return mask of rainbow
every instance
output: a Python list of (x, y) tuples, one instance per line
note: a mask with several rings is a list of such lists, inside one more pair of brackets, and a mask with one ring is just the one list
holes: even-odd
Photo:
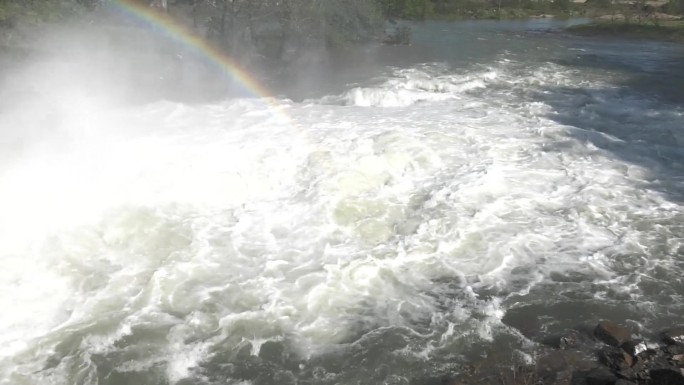
[(235, 61), (209, 42), (184, 25), (158, 9), (130, 0), (114, 0), (110, 2), (121, 12), (151, 28), (164, 34), (167, 38), (180, 44), (188, 49), (199, 57), (208, 61), (241, 86), (243, 90), (267, 103), (278, 115), (291, 121), (290, 117), (283, 111), (283, 106), (277, 103), (272, 93)]

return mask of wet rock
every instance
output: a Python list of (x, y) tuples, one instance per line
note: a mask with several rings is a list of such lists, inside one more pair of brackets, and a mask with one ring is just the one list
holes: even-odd
[(656, 354), (652, 356), (645, 360), (644, 367), (641, 372), (646, 372), (646, 375), (649, 379), (654, 370), (668, 369), (672, 369), (679, 370), (673, 367), (671, 363), (671, 356), (663, 353), (662, 351), (656, 351)]
[(648, 349), (646, 343), (640, 340), (636, 340), (634, 341), (628, 341), (621, 345), (622, 349), (633, 357), (636, 357), (643, 353), (645, 353)]
[(616, 371), (620, 371), (628, 369), (633, 365), (634, 361), (632, 357), (621, 349), (614, 347), (604, 347), (598, 351), (598, 357), (600, 362), (607, 367)]
[(673, 368), (664, 368), (654, 369), (650, 371), (650, 380), (649, 384), (656, 385), (684, 385), (684, 376), (681, 369), (677, 368)]
[(602, 367), (597, 367), (586, 372), (585, 380), (587, 385), (614, 385), (618, 380), (617, 376), (607, 369)]
[(646, 372), (646, 376), (645, 376), (641, 373), (637, 371), (636, 371), (632, 368), (628, 368), (617, 372), (616, 373), (620, 379), (623, 379), (629, 381), (637, 381), (649, 378)]
[(664, 346), (663, 350), (666, 354), (673, 355), (677, 355), (684, 354), (684, 345), (669, 345), (665, 347)]
[(677, 354), (672, 356), (672, 361), (681, 368), (682, 367), (684, 367), (684, 354)]
[(593, 334), (600, 340), (605, 343), (612, 346), (619, 347), (631, 339), (631, 333), (625, 327), (611, 321), (603, 320), (596, 327)]
[(553, 347), (557, 349), (564, 350), (570, 348), (576, 347), (578, 344), (578, 336), (576, 332), (567, 332), (569, 333), (551, 335), (543, 338), (541, 342), (542, 344)]
[(684, 346), (684, 326), (679, 326), (668, 330), (662, 333), (663, 341), (670, 345), (675, 345)]
[(631, 368), (623, 370), (618, 373), (622, 378), (634, 381), (644, 381), (650, 379), (649, 372), (649, 365), (652, 361), (648, 360), (641, 356), (638, 356), (636, 361)]

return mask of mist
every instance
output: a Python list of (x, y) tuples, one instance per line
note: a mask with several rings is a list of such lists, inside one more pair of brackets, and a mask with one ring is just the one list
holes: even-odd
[[(605, 318), (617, 319), (645, 339), (682, 320), (683, 165), (684, 111), (678, 101), (684, 50), (679, 44), (601, 40), (569, 35), (561, 29), (584, 20), (490, 20), (398, 22), (411, 28), (411, 45), (382, 43), (383, 32), (361, 33), (369, 18), (356, 12), (366, 1), (312, 2), (321, 8), (294, 7), (292, 25), (268, 8), (241, 8), (221, 22), (208, 1), (193, 14), (190, 2), (178, 2), (169, 12), (219, 47), (263, 89), (247, 84), (169, 31), (110, 7), (98, 8), (78, 21), (30, 27), (18, 25), (12, 46), (0, 49), (0, 324), (0, 384), (113, 385), (191, 385), (376, 384), (495, 383), (513, 368), (530, 368), (554, 355), (583, 361), (553, 375), (558, 381), (591, 363), (598, 342), (585, 330)], [(578, 345), (562, 350), (544, 342), (556, 335), (577, 337)]]

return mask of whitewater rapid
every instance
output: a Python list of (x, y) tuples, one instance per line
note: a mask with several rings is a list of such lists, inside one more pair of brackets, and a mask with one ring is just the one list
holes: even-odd
[[(37, 136), (6, 160), (1, 170), (0, 233), (0, 384), (95, 384), (342, 383), (406, 383), (412, 377), (444, 372), (503, 337), (510, 349), (533, 361), (532, 336), (505, 316), (515, 309), (530, 307), (530, 317), (551, 330), (616, 311), (649, 330), (680, 314), (684, 208), (671, 193), (684, 184), (682, 175), (671, 174), (663, 188), (658, 171), (681, 171), (683, 108), (628, 94), (613, 82), (552, 61), (533, 66), (504, 52), (493, 61), (458, 69), (440, 61), (386, 70), (382, 76), (331, 95), (303, 100), (240, 98), (194, 105), (166, 101), (112, 108), (77, 94), (39, 119), (18, 113), (4, 117), (3, 128), (32, 124), (50, 128), (50, 135)], [(623, 136), (573, 123), (559, 111), (559, 100), (574, 106), (579, 122), (607, 123), (606, 114), (634, 114), (634, 133), (646, 120), (670, 131), (670, 142), (646, 146)], [(664, 166), (617, 155), (660, 151), (676, 163)], [(584, 314), (552, 313), (569, 301), (585, 301), (591, 310)]]

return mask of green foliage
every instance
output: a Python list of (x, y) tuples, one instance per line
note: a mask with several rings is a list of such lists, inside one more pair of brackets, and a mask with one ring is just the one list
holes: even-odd
[(587, 0), (586, 3), (587, 6), (591, 6), (600, 9), (609, 9), (612, 5), (612, 0)]
[(36, 23), (60, 20), (73, 16), (79, 15), (94, 4), (94, 0), (0, 0), (0, 25), (6, 26), (19, 21), (31, 23)]
[(374, 36), (382, 27), (384, 19), (376, 3), (365, 0), (329, 0), (324, 2), (322, 8), (323, 12), (321, 16), (324, 22), (326, 39), (336, 45), (365, 41)]
[(684, 0), (670, 0), (667, 5), (666, 8), (667, 12), (682, 15), (684, 15)]
[(571, 8), (572, 4), (571, 4), (570, 0), (554, 0), (551, 4), (551, 8), (556, 11), (564, 12), (568, 12)]
[(398, 18), (420, 20), (425, 19), (428, 15), (432, 14), (434, 2), (430, 0), (379, 0), (379, 3), (385, 15), (391, 18)]
[(630, 38), (644, 38), (669, 41), (684, 42), (684, 21), (663, 21), (658, 24), (644, 23), (616, 22), (601, 22), (590, 24), (577, 25), (569, 28), (570, 31), (577, 34), (591, 36), (616, 36)]
[(394, 45), (403, 44), (405, 45), (410, 44), (411, 34), (411, 27), (405, 26), (399, 26), (392, 32), (387, 35), (383, 40), (384, 44)]
[[(534, 15), (550, 13), (566, 15), (573, 12), (576, 6), (569, 0), (448, 0), (379, 0), (383, 10), (388, 17), (418, 20), (427, 18), (444, 19), (458, 19), (462, 18), (477, 19), (524, 18)], [(611, 1), (609, 0), (597, 0), (601, 1)]]

